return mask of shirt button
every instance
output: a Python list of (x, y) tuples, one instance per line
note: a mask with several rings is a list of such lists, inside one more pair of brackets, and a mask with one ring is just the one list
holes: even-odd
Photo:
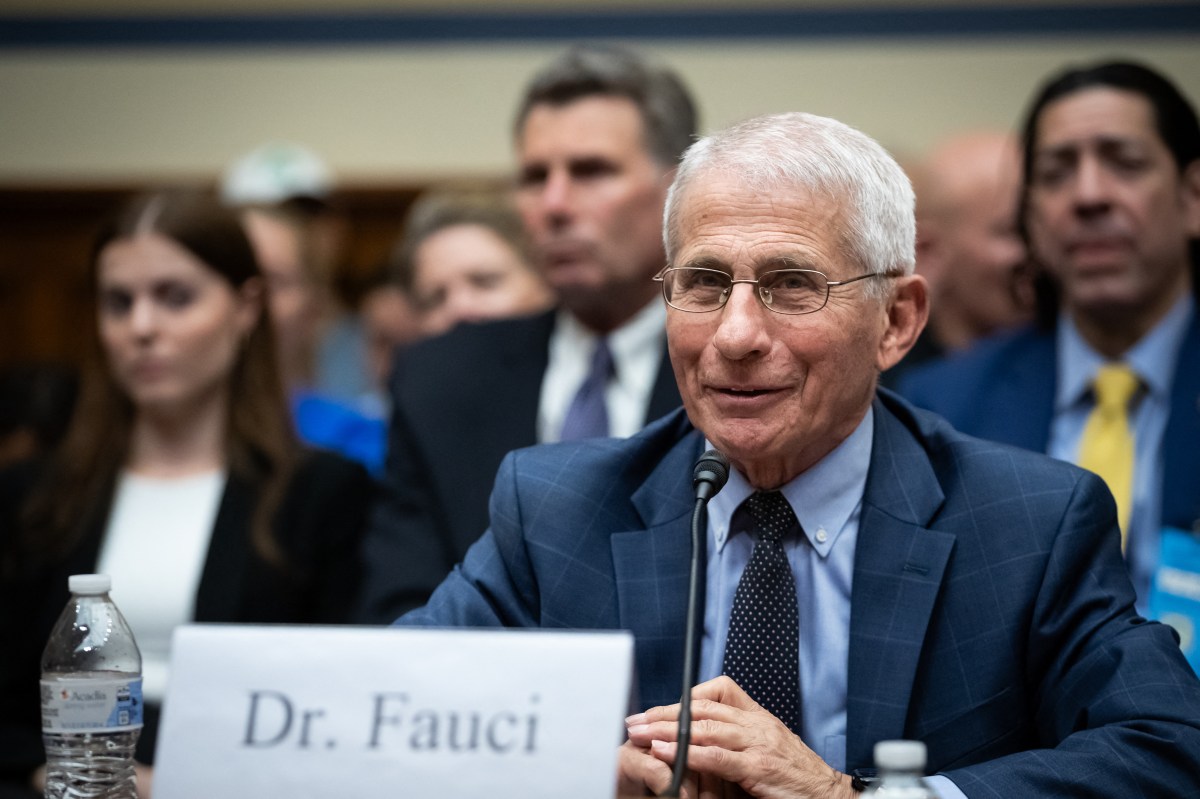
[(815, 537), (818, 543), (824, 543), (828, 540), (828, 535), (826, 531), (822, 526), (816, 531)]

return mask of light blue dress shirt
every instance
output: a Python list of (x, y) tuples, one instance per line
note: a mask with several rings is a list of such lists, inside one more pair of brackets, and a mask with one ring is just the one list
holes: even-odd
[[(1170, 396), (1178, 354), (1195, 309), (1193, 297), (1188, 293), (1176, 303), (1162, 321), (1127, 352), (1122, 359), (1140, 378), (1142, 386), (1132, 402), (1130, 421), (1135, 441), (1133, 500), (1128, 522), (1126, 556), (1131, 578), (1137, 594), (1137, 610), (1146, 614), (1149, 591), (1159, 557), (1161, 525), (1161, 490), (1163, 479), (1163, 441), (1170, 411)], [(1086, 343), (1072, 320), (1064, 314), (1059, 321), (1057, 336), (1057, 387), (1048, 454), (1062, 461), (1077, 462), (1080, 442), (1087, 419), (1094, 405), (1091, 385), (1097, 371), (1107, 360)]]
[[(788, 537), (782, 541), (795, 579), (799, 617), (799, 663), (802, 704), (802, 739), (823, 760), (838, 771), (845, 771), (851, 594), (853, 570), (862, 501), (873, 441), (873, 408), (869, 410), (855, 431), (825, 458), (781, 488), (804, 530), (804, 538)], [(754, 491), (743, 475), (732, 469), (728, 483), (709, 503), (706, 601), (700, 667), (702, 681), (723, 674), (723, 659), (733, 600), (740, 577), (753, 552), (754, 538), (748, 531), (730, 530), (734, 510)], [(960, 791), (944, 776), (926, 780), (942, 799), (965, 799)]]

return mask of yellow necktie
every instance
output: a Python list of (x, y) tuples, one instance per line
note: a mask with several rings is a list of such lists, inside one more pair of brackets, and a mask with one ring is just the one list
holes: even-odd
[(1129, 402), (1139, 388), (1140, 382), (1136, 374), (1125, 364), (1108, 364), (1099, 369), (1093, 383), (1096, 404), (1087, 420), (1080, 444), (1078, 465), (1094, 472), (1105, 480), (1116, 501), (1123, 549), (1132, 501), (1134, 460), (1135, 456), (1134, 438), (1129, 423), (1128, 410)]

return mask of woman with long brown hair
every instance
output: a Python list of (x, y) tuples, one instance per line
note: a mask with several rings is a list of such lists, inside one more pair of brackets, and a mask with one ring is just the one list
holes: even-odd
[(91, 264), (98, 334), (86, 365), (79, 403), (63, 445), (47, 462), (25, 464), (0, 476), (0, 603), (5, 608), (4, 655), (0, 662), (0, 774), (6, 780), (36, 785), (42, 760), (37, 684), (39, 655), (55, 618), (66, 601), (68, 574), (98, 571), (113, 575), (115, 599), (132, 625), (143, 653), (147, 719), (138, 750), (139, 762), (152, 763), (157, 715), (165, 684), (171, 630), (187, 621), (334, 623), (347, 620), (358, 581), (358, 545), (372, 486), (363, 468), (330, 453), (303, 450), (294, 436), (278, 372), (264, 282), (238, 217), (201, 193), (158, 193), (137, 198), (100, 234)]

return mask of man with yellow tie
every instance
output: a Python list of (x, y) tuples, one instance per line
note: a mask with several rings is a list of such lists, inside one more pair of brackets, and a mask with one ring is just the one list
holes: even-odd
[(1067, 70), (1047, 83), (1034, 100), (1022, 132), (1024, 155), (1020, 226), (1039, 271), (1039, 323), (1015, 334), (984, 342), (965, 355), (913, 370), (898, 387), (912, 401), (939, 412), (964, 432), (1037, 450), (1091, 469), (1104, 478), (1116, 500), (1128, 564), (1143, 613), (1160, 555), (1164, 527), (1200, 531), (1200, 319), (1197, 314), (1200, 222), (1200, 128), (1194, 108), (1166, 78), (1143, 65), (1111, 62)]

